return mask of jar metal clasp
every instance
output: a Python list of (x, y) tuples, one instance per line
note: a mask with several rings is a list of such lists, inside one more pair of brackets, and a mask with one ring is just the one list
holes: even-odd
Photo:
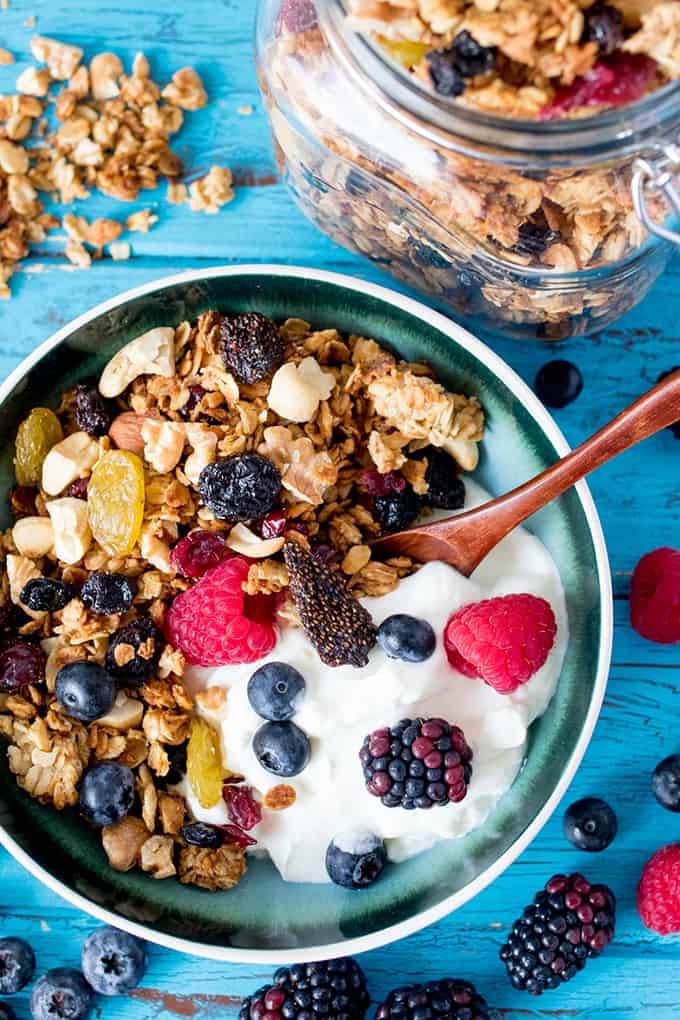
[(676, 181), (680, 171), (680, 144), (676, 143), (655, 146), (654, 153), (647, 158), (638, 158), (633, 166), (632, 193), (634, 207), (639, 218), (649, 232), (675, 244), (680, 245), (680, 233), (657, 223), (652, 219), (647, 204), (648, 197), (661, 194), (667, 199), (676, 216), (680, 219), (680, 195), (678, 191)]

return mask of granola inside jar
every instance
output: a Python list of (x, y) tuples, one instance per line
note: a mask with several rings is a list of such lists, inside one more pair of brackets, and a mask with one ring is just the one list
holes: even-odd
[[(587, 41), (588, 19), (603, 10), (591, 0), (556, 0), (550, 4), (505, 0), (260, 0), (258, 22), (258, 68), (281, 171), (301, 210), (337, 242), (365, 256), (483, 330), (551, 341), (604, 328), (640, 301), (669, 262), (675, 240), (668, 223), (680, 200), (670, 193), (680, 171), (680, 81), (680, 2), (674, 0), (611, 0), (622, 12), (621, 49), (603, 57), (598, 47), (609, 43)], [(541, 67), (559, 68), (554, 77), (510, 59), (499, 45), (489, 46), (493, 60), (471, 41), (465, 25), (491, 17), (502, 27), (507, 10), (532, 8), (546, 11), (540, 53)], [(467, 63), (454, 66), (481, 72), (451, 86), (450, 66), (442, 61), (463, 39)], [(357, 30), (357, 10), (374, 15), (365, 32)], [(399, 26), (391, 39), (386, 34), (390, 10)], [(407, 38), (415, 18), (425, 41)], [(618, 62), (627, 72), (619, 83), (610, 77)], [(630, 67), (642, 68), (644, 82), (632, 83)], [(581, 107), (564, 99), (580, 90)], [(655, 18), (664, 29), (661, 40), (654, 35)], [(615, 84), (603, 93), (602, 82)]]

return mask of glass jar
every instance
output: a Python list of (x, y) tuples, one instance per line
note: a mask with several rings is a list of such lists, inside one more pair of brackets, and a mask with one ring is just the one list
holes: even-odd
[[(279, 168), (301, 210), (335, 241), (365, 256), (483, 330), (548, 340), (601, 330), (641, 300), (668, 263), (676, 240), (667, 221), (680, 210), (674, 184), (680, 171), (680, 147), (672, 143), (680, 134), (680, 82), (674, 82), (632, 105), (587, 118), (545, 122), (519, 121), (481, 113), (437, 95), (389, 59), (381, 48), (347, 28), (341, 0), (290, 0), (259, 0), (257, 36), (258, 74), (273, 133)], [(532, 226), (539, 221), (552, 240), (543, 252), (530, 250)]]

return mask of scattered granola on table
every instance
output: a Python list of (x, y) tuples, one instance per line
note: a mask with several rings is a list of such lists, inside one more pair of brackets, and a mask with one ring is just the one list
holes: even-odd
[[(8, 764), (22, 790), (57, 809), (77, 806), (86, 823), (100, 829), (103, 850), (116, 871), (140, 868), (156, 879), (173, 878), (211, 890), (229, 890), (241, 879), (262, 818), (295, 809), (296, 789), (283, 781), (255, 791), (233, 772), (212, 720), (229, 711), (228, 691), (215, 685), (191, 692), (184, 681), (187, 664), (253, 663), (274, 649), (281, 628), (306, 626), (310, 640), (326, 655), (329, 635), (317, 626), (301, 583), (314, 563), (315, 583), (334, 614), (341, 602), (346, 629), (332, 645), (333, 664), (363, 662), (377, 635), (357, 597), (387, 594), (418, 567), (406, 557), (374, 561), (369, 541), (392, 524), (396, 501), (416, 500), (419, 512), (428, 508), (428, 465), (445, 457), (449, 479), (474, 466), (485, 423), (477, 398), (447, 392), (424, 366), (401, 363), (374, 341), (291, 319), (278, 326), (256, 312), (229, 317), (213, 310), (175, 328), (159, 326), (126, 344), (105, 367), (97, 384), (86, 381), (63, 393), (57, 410), (34, 408), (18, 429), (15, 454), (16, 485), (10, 500), (16, 524), (0, 537), (0, 732), (7, 741)], [(185, 781), (203, 809), (226, 803), (228, 824), (212, 825), (195, 819), (182, 790)], [(275, 377), (288, 372), (282, 419)], [(384, 449), (393, 449), (399, 465), (384, 463)]]
[[(105, 52), (95, 55), (87, 65), (81, 48), (39, 35), (30, 40), (33, 56), (43, 67), (28, 67), (16, 80), (17, 95), (0, 96), (0, 298), (10, 298), (8, 283), (16, 265), (29, 254), (30, 246), (44, 242), (47, 233), (62, 226), (68, 236), (65, 255), (73, 265), (84, 270), (106, 250), (113, 260), (130, 258), (130, 243), (116, 240), (124, 230), (146, 232), (159, 218), (147, 208), (131, 214), (125, 223), (102, 218), (89, 223), (84, 216), (64, 215), (62, 219), (44, 208), (42, 195), (48, 195), (63, 205), (88, 198), (93, 188), (124, 203), (137, 200), (141, 191), (154, 189), (162, 179), (168, 180), (170, 202), (187, 202), (186, 186), (177, 181), (184, 171), (180, 157), (170, 148), (170, 138), (181, 129), (186, 111), (200, 110), (209, 100), (199, 76), (191, 67), (178, 70), (163, 90), (151, 77), (149, 62), (142, 52), (136, 55), (129, 74), (116, 54)], [(191, 210), (213, 213), (233, 198), (231, 171), (214, 165), (207, 174), (191, 184)], [(48, 131), (47, 113), (56, 115), (56, 130)]]

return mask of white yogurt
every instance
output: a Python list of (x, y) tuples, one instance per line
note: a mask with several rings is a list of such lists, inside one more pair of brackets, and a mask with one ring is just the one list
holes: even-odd
[[(558, 681), (568, 636), (566, 608), (558, 570), (542, 543), (523, 528), (515, 530), (486, 559), (469, 580), (444, 563), (431, 563), (401, 582), (397, 590), (385, 596), (362, 600), (377, 624), (394, 613), (408, 613), (430, 621), (437, 635), (437, 647), (431, 659), (417, 665), (392, 660), (376, 645), (365, 668), (325, 666), (301, 629), (284, 628), (270, 659), (290, 663), (306, 677), (306, 693), (294, 720), (310, 738), (312, 753), (310, 764), (298, 777), (281, 781), (261, 768), (252, 751), (252, 736), (263, 722), (249, 706), (246, 690), (254, 665), (187, 669), (186, 678), (191, 690), (217, 685), (229, 689), (224, 709), (204, 715), (221, 730), (225, 764), (262, 793), (284, 781), (296, 788), (296, 804), (285, 811), (263, 811), (263, 820), (251, 833), (259, 841), (255, 852), (267, 851), (285, 881), (328, 882), (324, 862), (327, 845), (336, 834), (353, 830), (374, 832), (385, 840), (389, 859), (401, 862), (441, 840), (461, 836), (481, 824), (516, 777), (524, 757), (528, 726), (546, 709)], [(410, 811), (386, 807), (366, 790), (358, 754), (365, 736), (374, 730), (416, 716), (441, 717), (461, 727), (474, 753), (472, 779), (463, 803)], [(557, 639), (543, 667), (512, 695), (500, 695), (478, 679), (467, 678), (450, 667), (443, 648), (442, 633), (449, 616), (460, 607), (480, 599), (515, 592), (528, 592), (546, 599), (552, 606), (558, 624)], [(197, 819), (216, 823), (227, 822), (225, 805), (203, 810), (185, 779), (180, 787)], [(466, 480), (466, 508), (486, 501), (489, 497), (478, 485)]]

